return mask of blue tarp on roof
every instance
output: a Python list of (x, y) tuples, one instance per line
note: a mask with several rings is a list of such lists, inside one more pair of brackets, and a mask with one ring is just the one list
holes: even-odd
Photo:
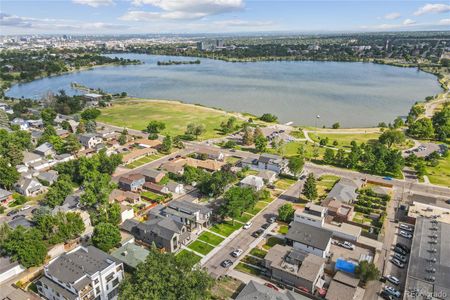
[(345, 259), (338, 258), (335, 265), (336, 270), (340, 270), (345, 272), (354, 274), (355, 272), (356, 264), (352, 262), (344, 260)]

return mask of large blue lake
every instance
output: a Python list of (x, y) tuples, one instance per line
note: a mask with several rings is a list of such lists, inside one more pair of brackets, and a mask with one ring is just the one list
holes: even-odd
[[(423, 100), (427, 96), (441, 92), (439, 84), (434, 76), (413, 68), (403, 68), (367, 63), (323, 62), (277, 62), (231, 63), (203, 58), (200, 65), (183, 65), (157, 66), (157, 61), (178, 60), (192, 60), (192, 58), (130, 54), (120, 54), (114, 56), (137, 59), (146, 62), (140, 65), (100, 67), (90, 70), (42, 79), (14, 86), (8, 91), (7, 96), (40, 98), (49, 91), (55, 92), (62, 89), (72, 94), (81, 92), (71, 89), (70, 83), (75, 82), (94, 88), (99, 88), (112, 93), (125, 91), (131, 96), (145, 98), (179, 100), (232, 111), (247, 112), (258, 115), (268, 112), (276, 114), (282, 122), (293, 122), (300, 125), (329, 126), (335, 122), (340, 122), (341, 126), (352, 127), (375, 126), (381, 121), (390, 122), (396, 117), (406, 115), (414, 102)], [(316, 120), (316, 115), (320, 115), (320, 120)]]

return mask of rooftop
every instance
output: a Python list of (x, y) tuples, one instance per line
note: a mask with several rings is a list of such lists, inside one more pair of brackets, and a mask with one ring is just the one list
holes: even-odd
[(309, 225), (304, 223), (292, 222), (286, 237), (288, 239), (299, 242), (304, 244), (309, 245), (322, 250), (325, 250), (327, 246), (331, 239), (332, 234), (330, 231), (320, 228)]
[(291, 291), (287, 291), (286, 293), (282, 293), (275, 290), (264, 285), (251, 280), (238, 295), (235, 299), (238, 300), (307, 300), (311, 298), (295, 293)]
[(139, 246), (133, 243), (128, 243), (123, 246), (112, 252), (111, 255), (117, 259), (123, 262), (124, 264), (133, 268), (136, 268), (139, 263), (144, 262), (150, 251), (141, 246)]

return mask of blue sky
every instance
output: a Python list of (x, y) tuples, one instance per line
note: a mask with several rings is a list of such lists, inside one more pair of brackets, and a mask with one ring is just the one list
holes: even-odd
[(40, 0), (0, 0), (0, 34), (11, 34), (58, 33), (80, 34), (115, 33), (119, 34), (132, 33), (206, 33), (279, 31), (312, 32), (386, 31), (413, 30), (450, 30), (450, 6), (448, 1), (366, 1), (309, 1), (293, 0), (289, 1), (257, 0), (54, 0), (50, 1)]

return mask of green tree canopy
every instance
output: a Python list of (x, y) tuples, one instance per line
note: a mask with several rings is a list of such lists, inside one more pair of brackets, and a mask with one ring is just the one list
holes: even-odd
[(361, 279), (364, 284), (370, 281), (378, 279), (380, 275), (380, 271), (377, 268), (374, 263), (370, 263), (364, 260), (359, 263), (355, 270), (355, 274)]
[(309, 173), (308, 175), (302, 191), (303, 195), (309, 200), (313, 200), (317, 199), (318, 195), (316, 184), (316, 180), (313, 173)]
[(149, 122), (146, 128), (146, 131), (149, 133), (154, 133), (158, 134), (159, 133), (166, 128), (166, 127), (165, 123), (158, 121), (157, 121), (154, 120)]
[(92, 239), (93, 244), (98, 248), (106, 252), (107, 252), (114, 247), (120, 242), (121, 238), (120, 232), (117, 226), (110, 223), (100, 223), (95, 226), (93, 234)]
[(290, 203), (286, 203), (279, 207), (278, 212), (278, 218), (279, 220), (284, 222), (289, 223), (293, 220), (295, 211), (292, 204)]

